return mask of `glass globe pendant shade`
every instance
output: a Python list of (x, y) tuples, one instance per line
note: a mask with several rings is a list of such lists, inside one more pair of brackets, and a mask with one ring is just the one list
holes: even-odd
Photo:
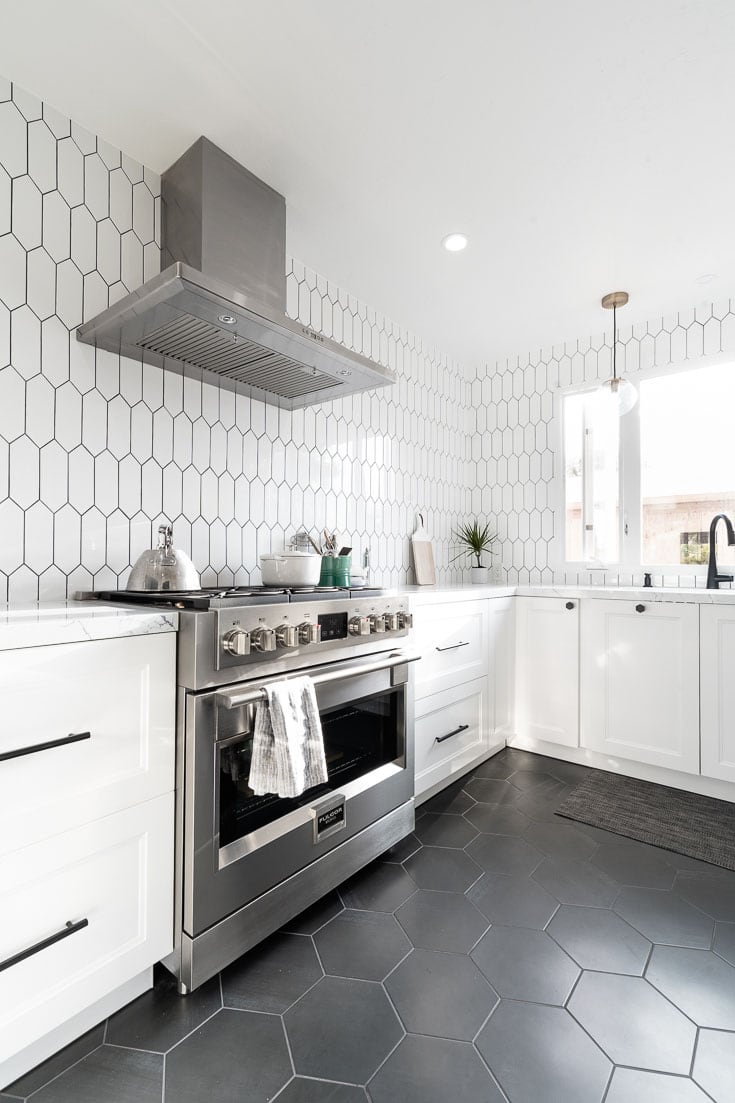
[(635, 406), (638, 400), (638, 393), (636, 388), (626, 380), (618, 377), (614, 377), (602, 383), (599, 389), (601, 396), (606, 400), (616, 404), (618, 416), (623, 416), (631, 411)]

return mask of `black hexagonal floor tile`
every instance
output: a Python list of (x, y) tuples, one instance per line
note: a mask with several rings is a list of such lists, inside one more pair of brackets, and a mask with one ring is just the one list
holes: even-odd
[(464, 816), (444, 814), (425, 814), (417, 824), (415, 833), (420, 842), (428, 846), (448, 847), (462, 849), (476, 836), (477, 830), (468, 822)]
[(502, 752), (487, 760), (479, 766), (474, 768), (471, 775), (474, 778), (491, 778), (505, 780), (515, 771), (514, 766), (508, 762), (504, 754)]
[(278, 1016), (224, 1009), (171, 1051), (166, 1058), (165, 1100), (169, 1103), (200, 1103), (204, 1097), (222, 1103), (241, 1103), (244, 1098), (250, 1103), (267, 1103), (293, 1074), (282, 1022)]
[(688, 1078), (652, 1072), (623, 1068), (617, 1068), (614, 1073), (605, 1103), (711, 1103), (710, 1099)]
[(648, 940), (611, 910), (569, 905), (561, 905), (546, 930), (572, 958), (584, 969), (642, 976), (652, 947)]
[(476, 965), (465, 955), (453, 954), (417, 949), (399, 965), (385, 982), (385, 986), (408, 1032), (469, 1041), (473, 1039), (498, 1001), (497, 995)]
[[(451, 892), (464, 892), (482, 875), (482, 871), (465, 851), (432, 846), (424, 846), (404, 863), (404, 867), (418, 887), (428, 890)], [(454, 817), (459, 823), (463, 823), (462, 817)]]
[(519, 791), (508, 780), (492, 779), (476, 777), (465, 783), (464, 789), (476, 802), (497, 805), (513, 804), (519, 796)]
[(499, 806), (477, 803), (464, 814), (465, 819), (480, 832), (518, 837), (522, 836), (532, 822), (512, 805)]
[(507, 836), (481, 834), (468, 845), (466, 852), (481, 868), (487, 872), (511, 875), (529, 875), (543, 860), (543, 856), (539, 851), (524, 840)]
[(415, 833), (412, 832), (382, 854), (379, 860), (383, 862), (387, 862), (395, 864), (400, 864), (408, 858), (420, 848), (422, 844)]
[(568, 1009), (610, 1058), (618, 1064), (656, 1071), (687, 1075), (690, 1067), (697, 1027), (643, 978), (604, 973), (584, 972), (569, 1001)]
[(565, 1009), (530, 1003), (502, 1000), (477, 1038), (477, 1047), (510, 1100), (514, 1103), (601, 1103), (612, 1069), (611, 1062)]
[(623, 888), (613, 904), (614, 911), (654, 943), (705, 949), (710, 947), (713, 935), (714, 921), (703, 912), (674, 892), (643, 888)]
[(352, 1086), (319, 1080), (295, 1077), (283, 1090), (277, 1097), (277, 1103), (366, 1103), (367, 1097), (365, 1091), (362, 1087)]
[(157, 973), (155, 986), (111, 1017), (107, 1025), (106, 1042), (116, 1045), (165, 1053), (222, 1007), (219, 978), (215, 977), (184, 998), (178, 995), (176, 981), (168, 972), (162, 970)]
[(623, 843), (605, 843), (599, 846), (591, 860), (596, 866), (623, 886), (636, 886), (667, 890), (672, 888), (676, 874), (674, 870), (667, 860), (666, 852), (642, 843), (632, 847), (628, 841)]
[(389, 863), (374, 862), (342, 885), (339, 891), (345, 907), (353, 909), (393, 912), (417, 890), (417, 885), (403, 868)]
[(611, 878), (589, 862), (584, 861), (550, 858), (545, 860), (533, 871), (533, 879), (540, 884), (561, 903), (585, 906), (607, 907), (611, 906), (619, 892), (620, 886)]
[(279, 932), (237, 960), (222, 973), (223, 1002), (226, 1007), (279, 1014), (283, 1012), (311, 987), (323, 974), (312, 940), (306, 936)]
[(403, 1035), (403, 1030), (382, 986), (371, 982), (326, 976), (283, 1016), (296, 1073), (305, 1076), (358, 1084), (365, 1083), (382, 1063)]
[(707, 871), (685, 871), (677, 874), (674, 889), (678, 894), (716, 920), (735, 922), (735, 873), (714, 867)]
[(453, 893), (420, 891), (397, 911), (396, 916), (415, 947), (450, 952), (467, 953), (478, 940), (489, 925), (487, 920), (464, 895)]
[(543, 930), (560, 905), (555, 898), (528, 876), (514, 876), (487, 873), (468, 891), (467, 896), (473, 903), (492, 923), (507, 926), (526, 927)]
[(476, 1052), (469, 1043), (450, 1040), (407, 1035), (367, 1087), (369, 1098), (375, 1103), (443, 1103), (450, 1099), (455, 1103), (503, 1103), (503, 1097)]
[(729, 923), (717, 923), (715, 929), (715, 934), (712, 949), (721, 957), (731, 965), (735, 966), (735, 924)]
[(313, 937), (326, 974), (366, 980), (381, 981), (411, 949), (411, 945), (394, 916), (386, 913), (365, 911), (355, 911), (347, 909), (332, 920)]
[(712, 1030), (700, 1030), (693, 1070), (693, 1079), (718, 1103), (730, 1103), (733, 1097), (733, 1084), (735, 1084), (735, 1036), (731, 1033)]
[(539, 930), (493, 926), (483, 937), (471, 953), (472, 958), (501, 997), (547, 1004), (564, 1005), (580, 973), (580, 969), (549, 935)]
[(417, 819), (420, 814), (436, 814), (440, 813), (455, 814), (462, 814), (473, 805), (474, 799), (463, 789), (463, 783), (459, 782), (447, 787), (431, 798), (417, 809)]
[(690, 1018), (700, 1026), (715, 1029), (735, 1031), (735, 968), (711, 951), (656, 945), (646, 971), (647, 979)]
[(102, 1100), (115, 1100), (115, 1103), (160, 1103), (162, 1092), (164, 1055), (103, 1045), (36, 1092), (33, 1097), (45, 1103), (98, 1103)]
[(525, 840), (547, 856), (585, 860), (591, 858), (597, 848), (597, 844), (581, 831), (574, 824), (561, 820), (554, 823), (544, 823), (532, 822), (524, 834)]

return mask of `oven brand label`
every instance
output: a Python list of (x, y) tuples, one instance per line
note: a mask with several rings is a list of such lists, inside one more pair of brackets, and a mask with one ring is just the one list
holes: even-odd
[(317, 838), (326, 832), (344, 826), (345, 820), (345, 807), (344, 802), (319, 814), (317, 814), (316, 820), (316, 834)]

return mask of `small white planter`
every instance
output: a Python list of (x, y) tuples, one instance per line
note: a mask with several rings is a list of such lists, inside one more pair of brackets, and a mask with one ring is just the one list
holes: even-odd
[(481, 585), (488, 584), (489, 580), (489, 568), (485, 567), (475, 567), (470, 567), (471, 573), (471, 579), (472, 583)]

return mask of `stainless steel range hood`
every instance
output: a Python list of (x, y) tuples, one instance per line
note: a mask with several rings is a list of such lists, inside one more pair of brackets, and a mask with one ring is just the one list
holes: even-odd
[(252, 395), (287, 408), (302, 407), (395, 382), (393, 371), (286, 317), (285, 242), (286, 214), (284, 198), (204, 137), (199, 139), (162, 177), (163, 272), (76, 330), (80, 341)]

